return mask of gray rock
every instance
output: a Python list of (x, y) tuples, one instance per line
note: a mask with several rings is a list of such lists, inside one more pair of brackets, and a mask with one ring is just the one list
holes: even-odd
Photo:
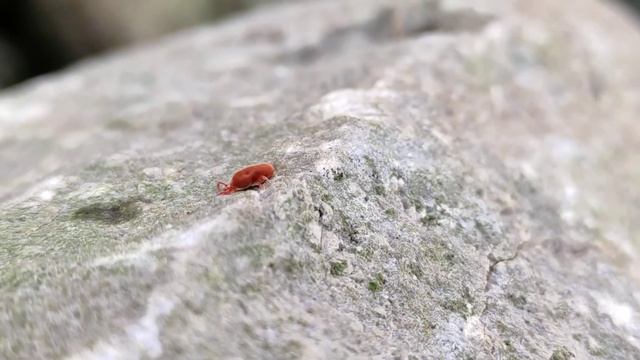
[[(2, 358), (100, 358), (331, 359), (354, 358), (441, 359), (640, 358), (639, 217), (640, 81), (637, 25), (610, 4), (593, 0), (553, 2), (444, 1), (440, 7), (418, 0), (388, 7), (384, 1), (353, 0), (296, 4), (254, 12), (214, 27), (196, 30), (162, 42), (89, 62), (0, 96), (0, 352)], [(279, 173), (264, 189), (217, 197), (214, 184), (246, 164), (273, 161)]]

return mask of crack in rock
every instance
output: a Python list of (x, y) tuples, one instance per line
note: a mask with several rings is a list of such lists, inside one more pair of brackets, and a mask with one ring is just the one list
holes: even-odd
[(509, 256), (501, 258), (496, 258), (491, 251), (487, 256), (490, 262), (489, 267), (487, 271), (485, 283), (484, 290), (485, 297), (482, 311), (480, 312), (479, 319), (482, 325), (482, 329), (483, 335), (486, 339), (486, 325), (483, 320), (489, 307), (488, 292), (491, 286), (491, 279), (494, 274), (496, 269), (499, 264), (511, 262), (519, 257), (521, 252), (525, 245), (529, 244), (529, 241), (523, 241), (517, 245), (515, 250), (513, 254)]

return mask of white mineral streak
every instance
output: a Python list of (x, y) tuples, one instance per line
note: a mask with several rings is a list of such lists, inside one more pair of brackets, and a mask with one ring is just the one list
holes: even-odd
[(17, 203), (29, 201), (33, 198), (43, 202), (50, 201), (56, 195), (57, 191), (65, 186), (65, 178), (61, 176), (52, 176), (32, 186), (21, 194), (12, 198), (8, 202), (8, 204), (17, 204)]
[(48, 115), (51, 111), (51, 106), (47, 103), (29, 103), (21, 104), (13, 99), (3, 99), (0, 103), (0, 130), (3, 126), (7, 126), (23, 124), (38, 120)]
[(628, 327), (631, 325), (634, 318), (634, 314), (632, 308), (627, 304), (617, 300), (608, 295), (600, 294), (595, 294), (595, 297), (598, 304), (598, 310), (610, 317), (614, 324), (619, 327)]
[(382, 89), (370, 90), (345, 89), (332, 92), (324, 96), (319, 103), (310, 109), (310, 113), (315, 114), (319, 114), (321, 119), (325, 120), (338, 116), (351, 116), (369, 120), (379, 121), (381, 117), (385, 116), (385, 112), (373, 105), (379, 100), (397, 96), (395, 92)]

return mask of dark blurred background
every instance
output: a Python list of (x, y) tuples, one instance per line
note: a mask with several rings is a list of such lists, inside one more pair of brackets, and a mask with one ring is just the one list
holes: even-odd
[[(254, 6), (275, 2), (280, 0), (0, 0), (0, 88), (12, 85), (35, 76), (60, 69), (82, 58), (127, 45), (145, 41), (182, 28), (216, 20), (233, 13), (248, 9)], [(640, 15), (640, 0), (618, 0), (624, 2)]]

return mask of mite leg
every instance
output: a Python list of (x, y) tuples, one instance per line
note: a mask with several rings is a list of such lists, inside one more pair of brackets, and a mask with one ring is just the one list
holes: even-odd
[(225, 191), (229, 186), (228, 184), (221, 182), (217, 182), (216, 188), (219, 193)]
[(263, 177), (262, 175), (258, 181), (258, 187), (259, 189), (263, 189), (269, 181), (269, 178), (263, 175)]
[(218, 193), (218, 195), (228, 195), (233, 193), (237, 191), (237, 189), (230, 186), (226, 188)]

